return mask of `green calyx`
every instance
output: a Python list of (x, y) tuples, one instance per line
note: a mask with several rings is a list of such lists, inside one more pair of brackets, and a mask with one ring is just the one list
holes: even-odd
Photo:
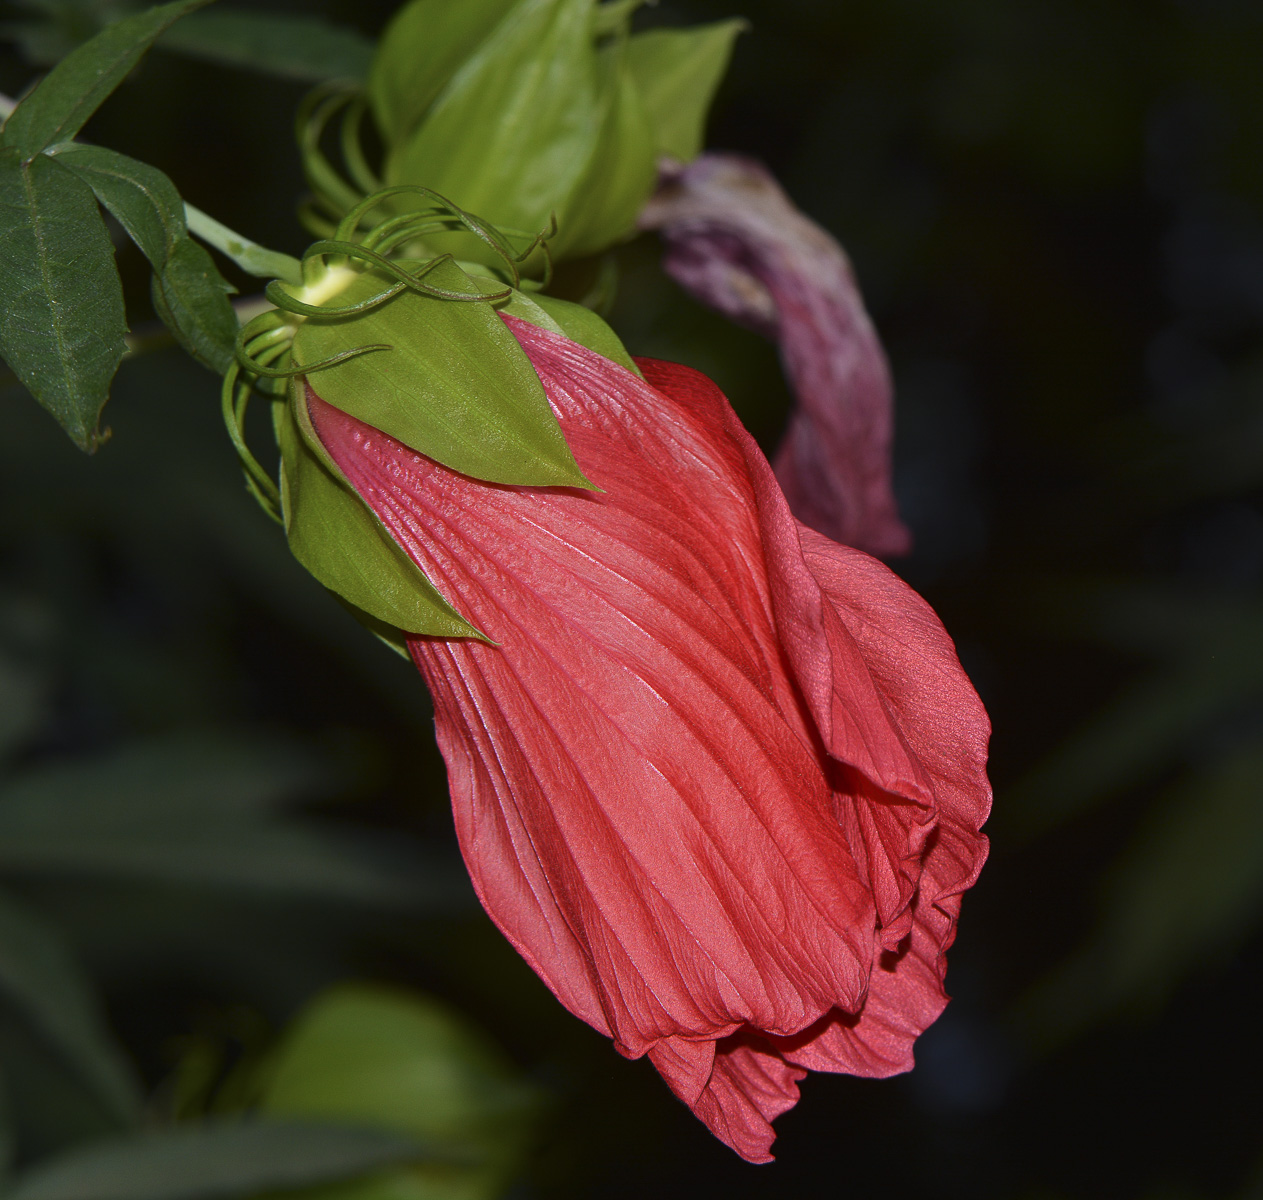
[[(351, 211), (329, 238), (314, 244), (303, 257), (302, 285), (273, 280), (265, 294), (274, 306), (242, 328), (222, 392), (226, 425), (242, 462), (248, 488), (268, 513), (284, 525), (294, 556), (383, 638), (399, 647), (402, 634), (482, 638), (425, 577), (342, 475), (312, 427), (307, 391), (451, 470), (491, 483), (594, 488), (577, 466), (531, 362), (501, 318), (501, 310), (571, 338), (635, 370), (620, 342), (596, 315), (577, 305), (528, 294), (521, 270), (533, 262), (548, 270), (546, 235), (518, 242), (426, 189), (410, 188), (423, 207), (380, 221), (364, 235), (358, 231), (367, 212), (405, 189), (371, 197)], [(270, 396), (280, 460), (279, 482), (252, 455), (245, 437), (247, 407), (256, 392)], [(499, 259), (495, 271), (442, 254), (424, 261), (410, 256), (417, 245), (451, 230), (476, 239)]]
[[(299, 120), (299, 138), (313, 199), (303, 214), (310, 229), (325, 234), (364, 194), (383, 186), (426, 182), (505, 229), (537, 229), (555, 217), (558, 231), (551, 248), (556, 259), (595, 254), (634, 234), (636, 217), (654, 188), (658, 160), (665, 156), (687, 162), (700, 151), (706, 115), (744, 22), (725, 21), (689, 29), (662, 29), (632, 34), (629, 21), (642, 0), (413, 0), (402, 8), (382, 37), (364, 94), (353, 85), (336, 85), (313, 96)], [(360, 147), (361, 124), (371, 113), (385, 150), (379, 179)], [(320, 147), (336, 125), (344, 170), (336, 170)], [(492, 264), (487, 251), (467, 238), (458, 257)], [(402, 213), (415, 202), (401, 194), (390, 203)]]

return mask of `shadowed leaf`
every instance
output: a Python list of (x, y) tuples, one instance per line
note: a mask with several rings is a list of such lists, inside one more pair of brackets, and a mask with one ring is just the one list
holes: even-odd
[(355, 30), (314, 17), (252, 12), (236, 9), (219, 9), (193, 15), (164, 33), (158, 45), (163, 49), (230, 66), (242, 67), (297, 80), (316, 83), (341, 78), (361, 80), (367, 75), (374, 48), (373, 43)]
[(179, 1128), (86, 1146), (39, 1165), (23, 1176), (5, 1200), (217, 1200), (352, 1178), (396, 1164), (432, 1157), (426, 1147), (412, 1139), (383, 1131), (323, 1125), (263, 1121), (244, 1123), (215, 1123)]
[(138, 1113), (139, 1099), (131, 1073), (98, 1014), (90, 987), (55, 931), (13, 898), (0, 894), (0, 992), (22, 1013), (117, 1116), (129, 1121)]
[(1233, 949), (1263, 913), (1263, 750), (1256, 744), (1216, 764), (1214, 768), (1170, 790), (1126, 850), (1106, 885), (1099, 927), (1088, 943), (1029, 996), (1023, 1017), (1040, 1038), (1058, 1041), (1096, 1020), (1122, 1010), (1156, 1008), (1188, 972)]
[(2, 144), (16, 148), (21, 158), (28, 161), (55, 142), (71, 140), (101, 104), (124, 79), (155, 39), (178, 19), (211, 0), (177, 0), (116, 22), (71, 52), (25, 97), (3, 127)]

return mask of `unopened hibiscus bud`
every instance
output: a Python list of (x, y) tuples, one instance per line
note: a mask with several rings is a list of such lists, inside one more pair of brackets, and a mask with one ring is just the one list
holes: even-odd
[(796, 517), (839, 542), (885, 557), (907, 553), (911, 537), (898, 516), (891, 486), (892, 388), (889, 367), (844, 251), (828, 233), (797, 210), (765, 167), (739, 156), (707, 153), (688, 166), (666, 164), (658, 191), (640, 217), (641, 228), (658, 230), (666, 244), (665, 270), (694, 296), (733, 319), (777, 341), (798, 402), (775, 462), (775, 472)]
[[(659, 155), (688, 160), (698, 153), (705, 116), (743, 22), (725, 21), (694, 28), (630, 33), (635, 0), (415, 0), (403, 6), (383, 34), (368, 78), (367, 101), (384, 144), (383, 184), (427, 184), (503, 228), (534, 233), (555, 217), (559, 230), (550, 247), (556, 259), (596, 253), (636, 233), (636, 217), (654, 188)], [(324, 219), (338, 220), (366, 186), (376, 186), (358, 150), (348, 156), (349, 180), (340, 180), (320, 154), (320, 130), (338, 111), (338, 96), (322, 92), (311, 106), (303, 142), (308, 177), (316, 197), (313, 229)], [(480, 247), (471, 242), (460, 253), (486, 262)], [(353, 114), (359, 98), (348, 90), (343, 96)], [(354, 146), (355, 121), (347, 127), (348, 144)], [(395, 202), (402, 211), (410, 202), (402, 196)]]
[[(310, 363), (285, 405), (306, 448), (468, 630), (399, 626), (403, 642), (430, 687), (462, 852), (485, 910), (564, 1005), (631, 1057), (648, 1056), (674, 1092), (725, 1142), (750, 1161), (769, 1161), (773, 1119), (797, 1102), (799, 1081), (812, 1069), (881, 1077), (911, 1068), (913, 1042), (945, 1006), (944, 967), (961, 901), (985, 858), (987, 718), (930, 607), (878, 562), (795, 522), (768, 464), (713, 383), (687, 368), (643, 359), (634, 367), (596, 317), (514, 292), (491, 314), (532, 372), (575, 465), (577, 485), (479, 478), (365, 417), (364, 396), (337, 395), (329, 382), (356, 362), (363, 370), (405, 352), (409, 372), (518, 382), (512, 354), (501, 357), (490, 324), (471, 339), (406, 342), (429, 335), (394, 318), (370, 331), (395, 346), (342, 359), (370, 332), (347, 319), (341, 337), (293, 333), (293, 359)], [(408, 288), (381, 302), (372, 312), (421, 303)], [(462, 314), (493, 302), (423, 297)], [(278, 501), (293, 540), (292, 490)]]

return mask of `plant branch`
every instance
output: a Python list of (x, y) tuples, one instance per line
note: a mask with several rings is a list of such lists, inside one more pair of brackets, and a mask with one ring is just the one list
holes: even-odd
[(186, 202), (185, 215), (189, 231), (231, 259), (248, 274), (262, 278), (277, 278), (294, 285), (303, 284), (302, 266), (299, 260), (289, 255), (262, 247), (230, 229), (201, 210)]

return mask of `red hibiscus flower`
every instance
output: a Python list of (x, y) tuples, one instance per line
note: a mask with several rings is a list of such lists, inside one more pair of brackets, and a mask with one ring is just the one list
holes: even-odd
[(307, 392), (313, 427), (334, 461), (400, 545), (455, 607), (491, 640), (414, 637), (408, 645), (432, 692), (462, 851), (485, 910), (564, 1005), (633, 1057), (647, 1054), (675, 1092), (723, 1140), (749, 1161), (769, 1161), (773, 1118), (793, 1105), (809, 1069), (882, 1077), (911, 1068), (913, 1041), (944, 1008), (944, 953), (952, 940), (962, 892), (974, 882), (985, 855), (987, 717), (931, 609), (881, 564), (796, 523), (766, 461), (713, 383), (680, 365), (642, 361), (643, 379), (567, 339), (505, 317), (540, 377), (578, 464), (601, 491), (485, 484), (440, 466)]

